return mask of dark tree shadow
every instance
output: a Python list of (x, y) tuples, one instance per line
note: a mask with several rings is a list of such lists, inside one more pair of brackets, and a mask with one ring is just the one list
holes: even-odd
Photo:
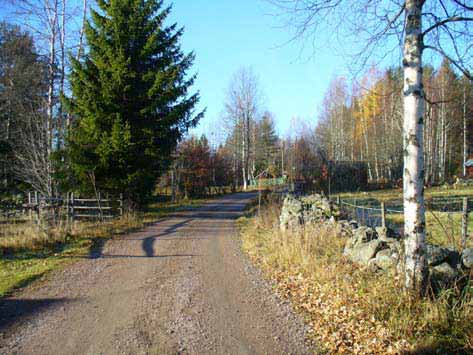
[(63, 304), (72, 302), (73, 300), (64, 298), (54, 299), (30, 299), (32, 300), (25, 299), (5, 298), (0, 300), (0, 332), (8, 328), (12, 325), (22, 320), (27, 319), (37, 314), (45, 311), (45, 310), (57, 307)]
[(181, 222), (174, 224), (160, 233), (156, 235), (150, 236), (143, 239), (142, 246), (143, 251), (145, 252), (147, 257), (151, 257), (155, 256), (154, 253), (154, 244), (157, 238), (172, 234), (178, 230), (180, 228), (184, 226), (193, 220), (194, 219), (188, 219)]

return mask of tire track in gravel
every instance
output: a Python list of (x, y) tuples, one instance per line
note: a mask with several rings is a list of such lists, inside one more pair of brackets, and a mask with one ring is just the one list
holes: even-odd
[(172, 214), (142, 231), (113, 239), (106, 243), (101, 253), (92, 259), (84, 259), (49, 277), (48, 281), (32, 285), (12, 297), (0, 300), (0, 354), (261, 354), (311, 354), (304, 341), (306, 329), (301, 319), (292, 312), (290, 305), (277, 297), (258, 271), (249, 263), (239, 247), (235, 222), (251, 199), (255, 197), (255, 193), (239, 193), (216, 199), (196, 209)]

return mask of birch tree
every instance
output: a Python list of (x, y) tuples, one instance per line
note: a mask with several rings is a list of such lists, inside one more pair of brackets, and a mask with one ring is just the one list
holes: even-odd
[(236, 144), (239, 144), (239, 151), (241, 162), (241, 173), (243, 189), (247, 189), (248, 182), (251, 176), (250, 163), (250, 154), (253, 150), (254, 138), (254, 132), (255, 122), (258, 116), (260, 110), (262, 98), (261, 90), (256, 76), (251, 69), (245, 68), (241, 68), (234, 75), (228, 89), (225, 105), (225, 114), (227, 122), (232, 122), (234, 131), (233, 136)]
[(43, 177), (48, 174), (47, 166), (44, 162), (44, 154), (46, 153), (45, 136), (44, 98), (47, 92), (46, 73), (46, 65), (39, 57), (35, 49), (34, 41), (28, 33), (23, 31), (17, 26), (4, 24), (0, 24), (0, 155), (0, 159), (5, 187), (14, 180), (28, 183), (44, 194), (48, 194), (50, 190), (49, 180)]
[[(34, 38), (38, 51), (47, 65), (47, 91), (43, 111), (46, 115), (36, 115), (36, 119), (44, 119), (45, 140), (41, 146), (46, 150), (44, 157), (48, 163), (43, 167), (47, 169), (47, 175), (52, 176), (55, 171), (53, 164), (53, 153), (64, 147), (66, 132), (69, 125), (69, 116), (66, 117), (60, 97), (64, 95), (67, 88), (66, 72), (68, 67), (68, 54), (76, 48), (76, 38), (79, 34), (79, 54), (82, 50), (82, 40), (83, 26), (87, 12), (87, 0), (82, 0), (82, 26), (75, 21), (75, 16), (78, 11), (79, 0), (6, 0), (10, 3), (12, 14), (17, 20), (21, 20), (22, 26), (28, 30)], [(49, 177), (48, 181), (52, 184), (47, 190), (54, 194), (54, 180)], [(25, 142), (25, 144), (35, 146), (36, 142)], [(22, 163), (26, 169), (28, 158)], [(28, 169), (35, 169), (34, 164)], [(33, 136), (25, 135), (25, 139)], [(32, 165), (33, 160), (29, 160)], [(43, 125), (35, 125), (39, 127)]]
[(473, 37), (473, 7), (462, 0), (453, 0), (437, 1), (432, 0), (378, 1), (363, 0), (348, 2), (337, 0), (268, 0), (276, 5), (294, 31), (294, 39), (314, 39), (318, 31), (331, 29), (333, 34), (331, 38), (343, 43), (343, 38), (348, 38), (359, 45), (358, 63), (364, 64), (369, 57), (384, 57), (396, 49), (402, 49), (402, 61), (404, 77), (403, 90), (403, 140), (404, 158), (403, 181), (405, 252), (405, 287), (417, 293), (423, 293), (426, 283), (425, 238), (425, 214), (423, 185), (424, 179), (423, 134), (425, 99), (423, 84), (423, 55), (425, 50), (429, 50), (446, 58), (460, 71), (466, 76), (472, 78), (467, 65), (472, 63), (473, 49), (470, 44)]

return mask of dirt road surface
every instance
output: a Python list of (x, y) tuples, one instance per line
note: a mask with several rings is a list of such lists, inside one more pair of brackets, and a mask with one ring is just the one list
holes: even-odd
[(115, 238), (106, 243), (102, 250), (54, 274), (45, 282), (34, 284), (12, 297), (0, 300), (0, 354), (307, 354), (311, 353), (304, 343), (305, 328), (301, 319), (292, 312), (290, 305), (280, 300), (240, 251), (235, 223), (254, 194), (240, 193), (213, 200), (196, 209), (172, 214), (140, 232)]

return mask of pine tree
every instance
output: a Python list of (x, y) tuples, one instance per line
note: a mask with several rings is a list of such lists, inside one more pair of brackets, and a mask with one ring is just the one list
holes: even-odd
[(256, 125), (257, 136), (255, 144), (256, 175), (264, 171), (268, 172), (272, 176), (277, 176), (278, 174), (276, 163), (277, 158), (279, 158), (278, 153), (278, 138), (275, 131), (274, 122), (271, 112), (265, 112), (260, 121)]
[(86, 24), (86, 36), (89, 52), (79, 60), (72, 58), (72, 72), (70, 77), (72, 97), (66, 100), (74, 122), (69, 138), (69, 157), (74, 174), (83, 189), (95, 188), (109, 191), (126, 192), (132, 201), (141, 202), (150, 194), (158, 177), (165, 171), (170, 161), (170, 155), (185, 132), (196, 124), (204, 112), (195, 114), (194, 109), (199, 99), (199, 93), (188, 94), (196, 76), (186, 76), (194, 60), (194, 53), (184, 54), (178, 44), (184, 30), (175, 24), (167, 27), (163, 24), (170, 12), (170, 7), (163, 8), (163, 2), (156, 0), (98, 0), (99, 11), (91, 11), (92, 21)]

